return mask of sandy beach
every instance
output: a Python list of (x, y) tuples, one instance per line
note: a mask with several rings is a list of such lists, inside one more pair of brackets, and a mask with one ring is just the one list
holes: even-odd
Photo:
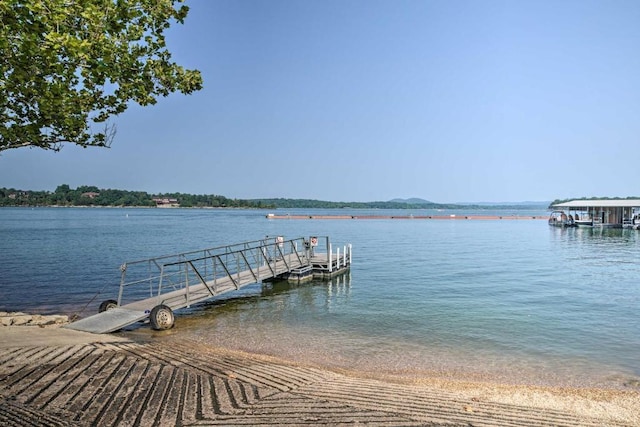
[(499, 426), (511, 425), (622, 426), (640, 425), (640, 385), (632, 384), (628, 390), (577, 389), (553, 387), (537, 387), (423, 378), (410, 381), (371, 376), (342, 370), (338, 372), (261, 355), (235, 351), (204, 344), (182, 337), (179, 333), (150, 335), (145, 339), (125, 334), (97, 335), (68, 330), (55, 325), (46, 327), (30, 326), (0, 327), (0, 424), (5, 425), (67, 426), (120, 425), (127, 426), (222, 425), (320, 425)]

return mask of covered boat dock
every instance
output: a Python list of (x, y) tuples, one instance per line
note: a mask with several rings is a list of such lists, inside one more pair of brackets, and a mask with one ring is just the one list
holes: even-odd
[(583, 227), (596, 227), (594, 226), (613, 228), (634, 228), (638, 229), (640, 225), (640, 199), (612, 199), (586, 200), (582, 199), (565, 202), (552, 205), (551, 207), (555, 212), (562, 211), (567, 211), (567, 217), (574, 226)]

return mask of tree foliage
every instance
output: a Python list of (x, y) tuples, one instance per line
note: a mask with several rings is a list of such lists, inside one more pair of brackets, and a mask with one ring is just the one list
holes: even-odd
[(337, 202), (307, 199), (289, 199), (285, 198), (265, 199), (231, 199), (221, 195), (199, 195), (180, 193), (170, 193), (150, 194), (146, 192), (114, 189), (100, 189), (94, 186), (80, 186), (75, 189), (66, 184), (58, 185), (54, 192), (44, 191), (22, 190), (11, 188), (0, 188), (0, 207), (5, 206), (106, 206), (151, 207), (156, 206), (154, 199), (175, 199), (180, 207), (213, 208), (233, 208), (306, 209), (339, 209), (343, 208), (360, 209), (484, 209), (492, 210), (501, 209), (523, 210), (544, 208), (544, 204), (492, 205), (488, 206), (476, 205), (442, 204), (426, 201), (419, 203), (414, 203), (391, 201), (357, 202)]
[(146, 192), (114, 189), (100, 189), (94, 186), (80, 186), (75, 189), (66, 184), (58, 185), (54, 192), (44, 191), (20, 190), (12, 188), (0, 188), (0, 207), (5, 206), (84, 206), (155, 207), (156, 203), (153, 199), (160, 198), (176, 199), (181, 207), (224, 208), (259, 208), (268, 207), (261, 202), (238, 199), (230, 199), (224, 196), (216, 195), (195, 195), (179, 193), (172, 193), (150, 194)]
[(115, 134), (115, 127), (107, 120), (125, 111), (132, 102), (144, 106), (156, 103), (158, 97), (177, 91), (187, 94), (202, 88), (202, 78), (199, 71), (186, 69), (171, 61), (171, 55), (166, 46), (164, 32), (174, 22), (183, 23), (189, 9), (179, 0), (0, 0), (0, 150), (29, 146), (59, 151), (63, 143), (74, 143), (81, 146), (109, 146)]

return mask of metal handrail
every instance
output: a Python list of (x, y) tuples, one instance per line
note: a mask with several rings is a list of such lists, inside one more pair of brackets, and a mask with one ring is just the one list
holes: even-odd
[[(149, 296), (159, 296), (170, 291), (186, 288), (188, 294), (190, 281), (203, 283), (212, 295), (216, 290), (218, 280), (229, 277), (238, 289), (240, 273), (249, 271), (256, 282), (265, 275), (260, 271), (268, 270), (271, 277), (291, 270), (290, 258), (296, 260), (298, 264), (310, 263), (308, 242), (303, 237), (285, 241), (281, 238), (267, 238), (258, 240), (165, 256), (123, 263), (118, 301), (118, 305), (122, 305), (126, 290), (141, 284), (148, 284)], [(131, 275), (133, 280), (127, 281), (127, 270), (133, 270), (144, 264), (146, 268), (146, 275), (137, 270)], [(132, 293), (131, 297), (142, 296), (142, 291), (131, 290), (126, 293)]]
[(203, 249), (184, 252), (177, 254), (171, 254), (159, 256), (151, 258), (137, 260), (126, 262), (125, 265), (131, 265), (156, 261), (158, 261), (170, 258), (181, 257), (185, 257), (185, 259), (191, 259), (192, 255), (215, 251), (230, 252), (239, 249), (232, 249), (242, 245), (242, 249), (246, 249), (266, 244), (266, 239), (261, 239), (259, 240), (249, 241), (231, 245), (226, 245)]

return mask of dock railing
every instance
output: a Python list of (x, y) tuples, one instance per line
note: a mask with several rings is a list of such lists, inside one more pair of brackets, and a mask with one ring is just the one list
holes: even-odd
[(153, 328), (159, 330), (173, 328), (175, 318), (173, 311), (206, 301), (228, 292), (233, 292), (252, 284), (272, 279), (300, 282), (317, 278), (326, 279), (342, 274), (349, 270), (351, 259), (351, 244), (333, 254), (328, 236), (322, 239), (316, 236), (286, 240), (281, 236), (271, 237), (265, 239), (124, 263), (121, 267), (121, 276), (118, 299), (102, 301), (98, 314), (72, 322), (67, 328), (94, 333), (105, 333), (114, 331), (148, 318)]
[(122, 264), (120, 287), (117, 302), (119, 306), (142, 299), (159, 296), (173, 291), (186, 290), (187, 303), (190, 299), (189, 287), (196, 284), (203, 284), (211, 296), (217, 293), (218, 283), (224, 280), (227, 285), (230, 279), (237, 290), (241, 285), (241, 276), (250, 276), (251, 281), (258, 282), (266, 278), (271, 278), (304, 265), (310, 265), (309, 247), (307, 239), (299, 238), (285, 241), (283, 237), (277, 236), (259, 240), (152, 258)]
[[(327, 235), (320, 238), (316, 238), (317, 246), (311, 246), (310, 260), (316, 274), (325, 277), (330, 276), (351, 264), (352, 258), (352, 245), (337, 246), (334, 252), (334, 246)], [(315, 237), (311, 237), (312, 242)]]

